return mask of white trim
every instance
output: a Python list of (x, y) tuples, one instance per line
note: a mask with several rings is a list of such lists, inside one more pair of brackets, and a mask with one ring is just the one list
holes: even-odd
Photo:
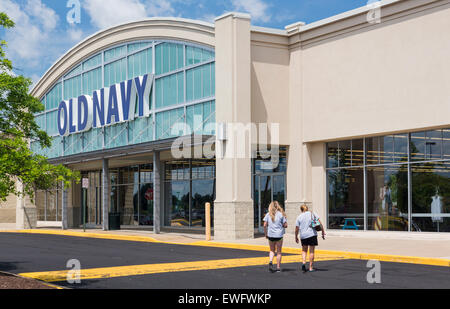
[(217, 22), (219, 20), (230, 16), (234, 18), (238, 18), (251, 20), (251, 15), (247, 13), (235, 12), (227, 12), (215, 18), (215, 22)]
[[(354, 10), (347, 11), (337, 15), (332, 16), (328, 18), (323, 19), (300, 27), (300, 32), (302, 32), (323, 26), (329, 24), (358, 15), (369, 11), (373, 8), (368, 5), (353, 9)], [(380, 1), (380, 8), (398, 2), (403, 1), (405, 0), (384, 0)]]

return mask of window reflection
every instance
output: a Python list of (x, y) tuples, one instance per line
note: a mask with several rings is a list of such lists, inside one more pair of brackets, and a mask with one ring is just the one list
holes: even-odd
[(351, 225), (353, 229), (362, 229), (364, 225), (364, 200), (363, 177), (363, 168), (351, 168), (347, 169), (329, 170), (328, 173), (328, 198), (329, 220), (329, 228), (334, 229), (345, 228)]
[(413, 221), (417, 227), (421, 231), (450, 232), (450, 227), (449, 222), (446, 216), (450, 214), (450, 162), (431, 162), (427, 163), (414, 164), (411, 166), (412, 172), (412, 199)]
[[(376, 137), (364, 138), (361, 144), (358, 140), (331, 142), (327, 144), (328, 209), (329, 213), (329, 228), (350, 229), (357, 229), (362, 227), (366, 220), (366, 225), (369, 230), (450, 232), (450, 129), (426, 131)], [(358, 159), (361, 148), (365, 150), (366, 163), (358, 170), (352, 167), (365, 160)], [(351, 157), (348, 153), (350, 148)], [(412, 208), (410, 213), (409, 204)]]
[(407, 165), (393, 166), (384, 166), (367, 168), (367, 183), (368, 205), (368, 230), (395, 230), (408, 231), (408, 186)]
[[(204, 160), (186, 160), (170, 161), (165, 163), (165, 198), (165, 220), (164, 224), (167, 226), (190, 226), (205, 227), (205, 204), (209, 202), (212, 208), (215, 197), (215, 160)], [(212, 218), (213, 212), (211, 207), (211, 223), (213, 222)]]

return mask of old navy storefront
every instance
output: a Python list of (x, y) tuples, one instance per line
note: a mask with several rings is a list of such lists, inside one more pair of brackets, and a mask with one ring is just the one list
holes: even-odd
[[(355, 10), (307, 25), (297, 23), (278, 29), (253, 26), (249, 14), (231, 12), (217, 17), (213, 23), (177, 18), (151, 18), (127, 23), (100, 31), (76, 45), (59, 59), (43, 76), (31, 93), (45, 104), (45, 111), (35, 115), (38, 125), (54, 138), (50, 149), (42, 149), (31, 140), (31, 150), (48, 157), (51, 163), (65, 165), (81, 173), (81, 181), (65, 190), (59, 187), (49, 192), (37, 192), (35, 202), (28, 210), (37, 213), (38, 222), (61, 222), (63, 228), (109, 228), (113, 220), (122, 228), (202, 232), (205, 225), (205, 204), (210, 202), (214, 237), (218, 240), (253, 238), (262, 230), (262, 220), (271, 201), (279, 201), (285, 208), (289, 227), (286, 233), (293, 233), (301, 205), (306, 204), (317, 213), (326, 227), (336, 233), (362, 233), (412, 235), (430, 232), (434, 234), (450, 232), (450, 139), (448, 115), (448, 40), (440, 25), (450, 21), (450, 5), (437, 6), (443, 1), (420, 0), (385, 3), (396, 23), (366, 24), (366, 9)], [(227, 152), (237, 147), (240, 137), (251, 155), (229, 157)], [(259, 131), (246, 140), (253, 124)], [(271, 149), (277, 149), (276, 159)]]
[[(172, 159), (170, 148), (174, 138), (183, 135), (201, 135), (205, 138), (214, 135), (215, 111), (214, 50), (209, 47), (177, 41), (153, 40), (142, 40), (114, 46), (101, 51), (81, 62), (54, 84), (42, 99), (46, 111), (36, 116), (39, 125), (53, 137), (52, 149), (41, 150), (35, 143), (31, 143), (31, 149), (47, 156), (52, 162), (63, 163), (81, 171), (81, 184), (76, 184), (67, 192), (57, 188), (51, 192), (37, 192), (36, 201), (39, 221), (62, 221), (64, 192), (67, 196), (67, 227), (80, 227), (83, 223), (88, 227), (101, 227), (104, 219), (103, 204), (109, 203), (108, 216), (120, 214), (120, 225), (124, 227), (153, 226), (155, 185), (154, 166), (158, 164), (158, 194), (161, 204), (160, 220), (163, 226), (188, 227), (204, 227), (204, 203), (213, 203), (215, 190), (215, 168), (214, 157), (192, 159), (188, 158)], [(104, 193), (105, 188), (109, 191), (107, 200)], [(105, 187), (105, 172), (109, 178)], [(159, 160), (155, 160), (155, 151)]]
[[(104, 50), (79, 63), (52, 86), (42, 99), (46, 111), (35, 116), (39, 125), (53, 137), (52, 149), (41, 150), (36, 143), (31, 142), (31, 147), (35, 152), (46, 155), (51, 162), (64, 164), (81, 172), (81, 181), (67, 191), (57, 188), (49, 192), (36, 192), (36, 204), (39, 221), (63, 221), (67, 228), (115, 228), (112, 220), (117, 220), (121, 228), (149, 228), (154, 226), (154, 204), (158, 200), (160, 209), (158, 220), (161, 227), (170, 230), (185, 229), (201, 231), (205, 225), (205, 203), (209, 202), (214, 207), (216, 184), (214, 144), (215, 129), (215, 60), (214, 49), (201, 45), (171, 40), (150, 40), (120, 44)], [(284, 204), (286, 193), (286, 147), (280, 150), (280, 162), (278, 166), (268, 167), (270, 160), (264, 159), (257, 154), (252, 161), (253, 176), (247, 175), (252, 181), (254, 200), (254, 224), (255, 232), (261, 231), (263, 218), (271, 201), (276, 200)], [(176, 139), (183, 135), (193, 154), (196, 146), (194, 136), (200, 136), (201, 146), (208, 146), (211, 151), (207, 156), (175, 158), (171, 149)], [(66, 203), (66, 213), (62, 213), (64, 198)], [(109, 203), (106, 213), (103, 205)]]

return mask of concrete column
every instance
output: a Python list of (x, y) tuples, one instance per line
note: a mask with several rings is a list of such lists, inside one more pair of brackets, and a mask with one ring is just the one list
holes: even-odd
[(153, 154), (153, 230), (155, 234), (159, 234), (160, 232), (161, 218), (160, 220), (161, 208), (161, 169), (160, 154), (157, 150)]
[(238, 239), (254, 237), (253, 207), (253, 201), (251, 197), (251, 149), (247, 149), (245, 156), (236, 156), (236, 150), (247, 147), (245, 139), (238, 140), (237, 136), (243, 136), (247, 132), (230, 130), (237, 124), (247, 126), (251, 125), (251, 61), (250, 18), (249, 14), (233, 13), (228, 13), (216, 19), (215, 24), (216, 54), (216, 123), (225, 124), (227, 135), (225, 139), (216, 141), (216, 199), (214, 205), (214, 239)]
[[(17, 197), (16, 212), (16, 229), (31, 229), (36, 228), (37, 224), (37, 207), (33, 204), (28, 196)], [(22, 191), (23, 187), (21, 183), (17, 183), (18, 191)]]
[(102, 225), (104, 231), (109, 230), (109, 220), (108, 216), (110, 207), (110, 184), (109, 167), (109, 163), (108, 159), (103, 159), (102, 170), (102, 188), (103, 186), (102, 195), (102, 218), (103, 216)]
[(312, 208), (314, 211), (320, 218), (324, 226), (327, 226), (327, 197), (326, 174), (326, 148), (325, 143), (313, 143), (315, 144), (308, 145), (310, 149), (310, 175), (311, 183), (313, 184), (310, 188), (310, 193), (312, 204)]
[(286, 188), (287, 192), (285, 206), (288, 223), (287, 233), (294, 233), (295, 227), (295, 221), (300, 212), (300, 207), (303, 201), (307, 201), (304, 191), (305, 185), (305, 179), (303, 175), (304, 171), (303, 167), (304, 161), (303, 128), (300, 120), (302, 116), (302, 77), (301, 73), (302, 67), (302, 51), (300, 47), (296, 47), (291, 52), (289, 74), (289, 126), (290, 142), (287, 157), (287, 181)]
[(62, 219), (61, 217), (62, 223), (62, 229), (65, 230), (68, 228), (68, 197), (69, 193), (67, 189), (65, 189), (63, 183), (62, 186), (62, 210)]

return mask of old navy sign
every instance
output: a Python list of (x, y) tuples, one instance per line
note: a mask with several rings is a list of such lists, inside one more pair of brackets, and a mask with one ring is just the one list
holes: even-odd
[(57, 121), (59, 133), (61, 136), (88, 131), (92, 128), (98, 128), (128, 121), (134, 120), (136, 108), (136, 104), (138, 104), (138, 117), (147, 117), (150, 115), (149, 100), (149, 96), (153, 83), (153, 75), (146, 74), (93, 92), (92, 96), (88, 95), (83, 95), (69, 100), (61, 101), (58, 108), (58, 119)]

